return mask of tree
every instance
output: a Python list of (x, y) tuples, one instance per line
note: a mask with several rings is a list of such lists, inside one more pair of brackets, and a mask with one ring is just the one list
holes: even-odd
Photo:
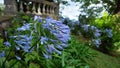
[(70, 0), (74, 2), (78, 2), (83, 5), (79, 7), (81, 8), (79, 9), (83, 9), (80, 11), (81, 13), (79, 16), (79, 20), (84, 23), (88, 22), (89, 24), (89, 21), (95, 18), (96, 17), (100, 16), (100, 11), (101, 13), (104, 9), (106, 11), (111, 15), (118, 13), (120, 11), (119, 7), (120, 9), (120, 0)]

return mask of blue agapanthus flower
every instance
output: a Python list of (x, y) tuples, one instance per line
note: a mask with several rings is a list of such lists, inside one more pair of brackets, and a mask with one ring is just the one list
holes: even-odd
[(16, 55), (17, 56), (15, 56), (17, 60), (21, 60), (21, 57), (20, 57)]
[(4, 57), (5, 55), (5, 51), (2, 51), (0, 54), (0, 58)]
[(48, 39), (49, 38), (45, 37), (42, 36), (40, 40), (41, 45), (42, 44), (46, 44), (48, 40)]
[(112, 29), (105, 29), (105, 33), (106, 32), (108, 37), (111, 38), (113, 36)]
[(85, 25), (82, 25), (83, 30), (87, 32), (88, 32), (89, 28), (90, 25), (89, 25), (83, 24)]
[(95, 37), (97, 38), (101, 36), (101, 33), (102, 31), (98, 29), (95, 29), (94, 34)]
[(43, 55), (45, 59), (52, 59), (52, 58), (51, 54), (45, 53), (43, 51)]
[(90, 26), (91, 31), (92, 30), (96, 30), (98, 28), (94, 26)]
[[(32, 36), (24, 35), (15, 35), (17, 36), (12, 36), (8, 37), (11, 39), (15, 39), (12, 41), (17, 44), (11, 45), (11, 43), (7, 41), (3, 43), (5, 44), (3, 45), (10, 46), (14, 46), (17, 51), (20, 51), (21, 50), (25, 52), (31, 52), (31, 48), (30, 50), (31, 46), (30, 47), (31, 44)], [(21, 58), (19, 56), (15, 55), (15, 56), (17, 60), (21, 60)], [(4, 52), (2, 52), (1, 55), (2, 57), (4, 54)]]
[(59, 45), (62, 46), (64, 48), (68, 47), (68, 44), (63, 44), (65, 43)]
[(27, 23), (22, 26), (22, 27), (16, 29), (19, 31), (31, 30), (30, 29), (30, 25), (31, 24)]
[(40, 16), (39, 15), (35, 15), (34, 17), (34, 21), (42, 22), (42, 20)]
[(9, 46), (7, 47), (11, 46), (11, 43), (7, 41), (3, 43), (5, 44), (3, 45)]
[(18, 50), (19, 52), (20, 48), (19, 46), (15, 46), (16, 50)]
[(53, 44), (51, 44), (46, 47), (46, 51), (50, 54), (54, 53), (55, 51), (57, 54), (61, 54), (61, 51), (57, 50)]
[(10, 38), (15, 39), (14, 42), (18, 45), (15, 46), (16, 50), (24, 49), (22, 50), (25, 52), (30, 52), (31, 45), (30, 47), (31, 43), (31, 41), (33, 37), (32, 36), (24, 35), (19, 35), (17, 36), (10, 36)]
[(57, 44), (56, 48), (62, 51), (63, 50), (65, 49), (61, 46), (59, 44), (58, 46)]
[(99, 39), (93, 39), (92, 42), (97, 46), (95, 47), (99, 47), (101, 43), (101, 39), (97, 38)]

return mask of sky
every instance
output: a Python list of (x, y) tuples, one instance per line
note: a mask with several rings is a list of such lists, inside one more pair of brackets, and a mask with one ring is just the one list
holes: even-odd
[(0, 0), (0, 3), (4, 3), (4, 0)]
[(60, 5), (60, 11), (61, 11), (63, 16), (66, 17), (70, 17), (68, 18), (72, 19), (78, 20), (78, 17), (80, 13), (79, 9), (80, 5), (79, 3), (75, 3), (70, 1), (71, 0), (68, 0), (70, 5), (69, 6), (65, 6), (61, 4)]
[[(79, 12), (80, 14), (79, 10), (79, 4), (77, 3), (71, 2), (70, 0), (66, 0), (69, 1), (70, 6), (69, 4), (69, 6), (65, 6), (61, 4), (60, 5), (60, 12), (62, 12), (62, 16), (66, 17), (70, 17), (68, 18), (78, 20)], [(3, 5), (4, 1), (5, 0), (0, 0), (0, 4), (1, 2)], [(76, 6), (77, 4), (78, 6)]]

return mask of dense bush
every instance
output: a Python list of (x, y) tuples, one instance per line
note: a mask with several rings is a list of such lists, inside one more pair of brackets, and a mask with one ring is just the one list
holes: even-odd
[(102, 30), (102, 35), (101, 36), (102, 42), (101, 47), (105, 49), (103, 50), (109, 50), (118, 49), (119, 48), (119, 44), (118, 44), (120, 41), (120, 37), (119, 39), (120, 35), (119, 33), (120, 33), (119, 27), (120, 29), (119, 21), (120, 23), (119, 17), (120, 19), (120, 16), (116, 14), (117, 15), (108, 15), (107, 13), (103, 13), (105, 14), (100, 18), (96, 18), (94, 22), (91, 22), (91, 25), (93, 25), (97, 27)]
[(69, 20), (69, 18), (66, 18), (64, 21), (64, 23), (68, 25), (69, 26), (70, 26), (71, 30), (73, 33), (74, 34), (78, 34), (76, 35), (80, 34), (84, 37), (91, 40), (92, 44), (96, 45), (101, 50), (104, 52), (109, 52), (111, 50), (118, 49), (119, 47), (120, 37), (119, 39), (120, 35), (120, 29), (119, 31), (120, 26), (119, 21), (120, 23), (119, 18), (120, 16), (118, 15), (109, 15), (105, 12), (102, 17), (93, 19), (94, 20), (89, 21), (89, 23), (85, 24), (87, 23), (82, 22), (82, 23), (79, 21), (80, 22)]

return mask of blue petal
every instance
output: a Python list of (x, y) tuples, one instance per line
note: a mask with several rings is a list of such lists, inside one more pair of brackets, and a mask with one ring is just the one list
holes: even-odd
[(5, 45), (9, 47), (10, 46), (11, 46), (10, 42), (7, 41), (3, 43), (5, 44)]
[(15, 56), (17, 60), (21, 60), (21, 57), (17, 56)]
[(5, 55), (5, 51), (2, 51), (2, 53), (0, 53), (0, 58), (4, 57)]

